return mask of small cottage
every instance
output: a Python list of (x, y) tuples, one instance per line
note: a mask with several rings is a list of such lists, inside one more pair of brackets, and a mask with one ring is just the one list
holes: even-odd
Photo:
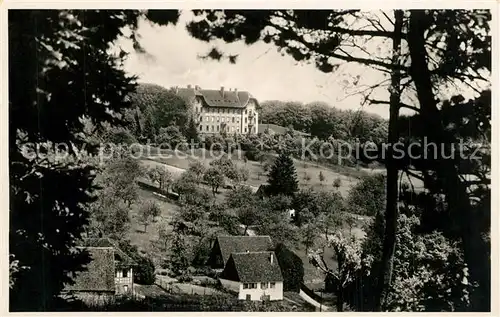
[(85, 241), (77, 248), (82, 248), (86, 250), (90, 257), (90, 262), (85, 266), (83, 271), (76, 273), (73, 279), (74, 284), (65, 286), (65, 292), (69, 295), (73, 295), (81, 300), (95, 304), (100, 304), (112, 300), (116, 295), (133, 294), (133, 268), (136, 264), (128, 255), (119, 248), (116, 242), (106, 238), (100, 238), (98, 239), (89, 239)]
[(276, 254), (272, 251), (264, 251), (262, 252), (250, 252), (232, 253), (219, 279), (224, 287), (230, 290), (237, 292), (239, 300), (249, 300), (253, 301), (268, 300), (272, 301), (277, 300), (283, 300), (283, 279), (280, 267), (276, 259)]

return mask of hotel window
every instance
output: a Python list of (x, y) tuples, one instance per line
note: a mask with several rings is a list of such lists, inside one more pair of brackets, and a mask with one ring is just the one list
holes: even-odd
[(236, 122), (235, 121), (235, 117), (232, 117), (232, 123)]
[(245, 116), (245, 125), (247, 122), (247, 118)]
[(208, 123), (210, 119), (209, 116), (206, 116), (206, 120)]
[(247, 114), (247, 109), (245, 109), (245, 114)]
[(275, 288), (275, 282), (271, 282), (270, 284), (270, 288)]
[(233, 125), (231, 128), (231, 132), (234, 132), (235, 128)]
[(247, 133), (247, 128), (245, 126), (244, 132)]
[(214, 129), (214, 126), (211, 126), (211, 130), (213, 133)]
[(219, 126), (217, 124), (217, 131), (219, 131)]
[(268, 283), (266, 282), (262, 282), (261, 285), (261, 289), (267, 289)]
[(206, 131), (209, 131), (209, 125), (206, 126)]
[(123, 270), (123, 277), (128, 277), (128, 270)]
[(220, 109), (218, 107), (217, 112), (218, 113), (220, 113)]
[(250, 286), (246, 283), (243, 283), (243, 289), (248, 289), (249, 287)]
[(251, 288), (253, 289), (257, 289), (257, 283), (251, 283)]
[(211, 117), (212, 121), (213, 123), (214, 121), (214, 116)]
[(220, 117), (217, 117), (217, 122), (221, 121), (220, 120)]
[(238, 127), (237, 130), (238, 134), (240, 131), (240, 129)]

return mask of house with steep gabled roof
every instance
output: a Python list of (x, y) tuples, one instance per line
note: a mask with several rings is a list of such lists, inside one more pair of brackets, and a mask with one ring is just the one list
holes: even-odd
[(66, 285), (64, 291), (66, 294), (73, 295), (82, 300), (93, 304), (97, 304), (112, 300), (115, 296), (129, 293), (133, 293), (133, 268), (137, 263), (133, 259), (120, 249), (116, 242), (108, 238), (99, 238), (95, 239), (86, 239), (76, 248), (81, 248), (88, 252), (91, 261), (85, 265), (84, 269), (73, 276), (73, 283)]
[(239, 300), (250, 300), (254, 301), (267, 300), (283, 300), (283, 278), (279, 264), (273, 251), (268, 251), (252, 252), (239, 252), (231, 254), (222, 273), (219, 277), (222, 285), (226, 288), (237, 292)]
[(174, 87), (173, 92), (184, 100), (192, 109), (192, 113), (198, 126), (198, 131), (203, 134), (215, 134), (224, 132), (234, 134), (258, 134), (258, 114), (257, 110), (260, 106), (256, 98), (246, 91), (241, 91), (231, 89), (227, 90), (223, 87), (219, 89), (202, 89), (198, 86), (194, 86), (188, 85), (187, 88)]
[(212, 268), (221, 270), (224, 268), (232, 253), (267, 251), (272, 251), (273, 245), (270, 236), (218, 236), (213, 245), (209, 258), (208, 263)]

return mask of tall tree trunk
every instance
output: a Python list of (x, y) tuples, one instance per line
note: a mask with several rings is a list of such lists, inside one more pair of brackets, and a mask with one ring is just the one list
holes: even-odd
[[(398, 214), (398, 173), (399, 171), (394, 159), (392, 146), (398, 142), (398, 134), (397, 127), (400, 105), (400, 87), (401, 75), (399, 70), (396, 67), (391, 74), (390, 107), (390, 112), (388, 138), (389, 150), (387, 154), (386, 163), (387, 176), (386, 183), (385, 231), (384, 236), (382, 257), (378, 281), (377, 291), (375, 295), (374, 310), (380, 312), (383, 308), (383, 304), (392, 279), (393, 261), (396, 241), (396, 237)], [(394, 10), (395, 19), (393, 41), (393, 49), (392, 64), (399, 64), (401, 51), (401, 38), (403, 19), (403, 10)]]
[[(472, 281), (478, 282), (479, 286), (477, 290), (473, 292), (471, 297), (472, 309), (476, 311), (490, 311), (490, 267), (489, 248), (487, 242), (481, 237), (482, 233), (478, 218), (468, 197), (466, 187), (460, 179), (458, 170), (453, 161), (437, 158), (437, 163), (435, 167), (438, 177), (444, 181), (444, 190), (450, 210), (459, 218), (459, 222), (464, 255)], [(426, 25), (427, 17), (424, 10), (411, 10), (408, 38), (411, 60), (410, 72), (415, 84), (423, 121), (427, 126), (427, 136), (430, 141), (440, 145), (446, 142), (445, 132), (441, 122), (436, 100), (435, 101), (430, 74), (427, 64), (427, 53), (425, 47), (424, 33), (428, 25)]]

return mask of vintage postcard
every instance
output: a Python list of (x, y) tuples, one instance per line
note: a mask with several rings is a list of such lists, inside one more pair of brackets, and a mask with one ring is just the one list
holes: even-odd
[(8, 312), (492, 312), (499, 247), (493, 249), (499, 224), (492, 209), (492, 106), (495, 102), (498, 55), (494, 55), (498, 24), (495, 2), (479, 2), (472, 7), (440, 8), (414, 7), (360, 8), (327, 1), (320, 7), (297, 7), (297, 3), (223, 4), (208, 2), (133, 4), (37, 4), (8, 2), (2, 4), (3, 91), (4, 189), (5, 253), (9, 265)]

